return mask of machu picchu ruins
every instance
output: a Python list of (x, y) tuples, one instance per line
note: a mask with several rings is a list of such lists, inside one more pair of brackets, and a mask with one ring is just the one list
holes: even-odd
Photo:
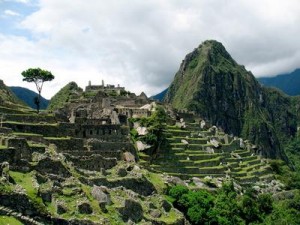
[[(276, 201), (291, 206), (287, 201), (298, 198), (298, 179), (296, 173), (297, 167), (290, 162), (288, 153), (283, 150), (297, 133), (297, 115), (288, 107), (298, 99), (292, 100), (276, 91), (270, 91), (259, 86), (253, 75), (237, 64), (226, 54), (225, 49), (220, 43), (213, 41), (206, 41), (186, 57), (162, 101), (158, 101), (147, 97), (144, 92), (138, 95), (119, 85), (105, 84), (104, 80), (99, 84), (88, 81), (88, 85), (83, 89), (74, 82), (69, 83), (53, 96), (47, 110), (32, 109), (16, 97), (0, 79), (0, 225), (2, 220), (9, 224), (81, 224), (86, 225), (111, 224), (176, 225), (199, 224), (263, 224), (262, 215), (272, 219), (272, 210), (279, 210), (271, 203)], [(209, 55), (221, 57), (222, 65), (218, 68), (219, 64), (210, 67), (210, 60), (202, 60)], [(233, 67), (232, 72), (227, 71), (223, 64)], [(282, 101), (282, 108), (275, 104)], [(248, 209), (252, 209), (250, 217), (247, 213)], [(189, 81), (198, 78), (200, 82)], [(291, 177), (285, 177), (286, 172)], [(297, 145), (290, 147), (296, 149)]]

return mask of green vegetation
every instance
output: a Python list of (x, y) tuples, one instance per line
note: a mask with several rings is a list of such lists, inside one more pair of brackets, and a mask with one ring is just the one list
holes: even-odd
[(234, 190), (233, 185), (230, 181), (224, 185), (217, 193), (211, 193), (205, 190), (193, 191), (184, 186), (175, 186), (170, 189), (168, 193), (175, 207), (184, 213), (192, 224), (214, 224), (218, 225), (245, 224), (256, 224), (265, 225), (278, 224), (283, 225), (287, 224), (292, 225), (296, 225), (300, 223), (300, 203), (300, 194), (299, 190), (296, 191), (294, 197), (290, 199), (278, 200), (273, 200), (270, 194), (262, 194), (256, 195), (253, 190), (249, 189), (242, 195), (237, 194)]
[(137, 141), (140, 140), (149, 145), (153, 146), (152, 150), (153, 150), (150, 155), (152, 156), (156, 156), (160, 151), (162, 147), (163, 146), (167, 144), (167, 140), (164, 134), (164, 130), (166, 129), (166, 125), (167, 115), (163, 107), (157, 107), (156, 110), (150, 117), (146, 118), (147, 117), (137, 118), (131, 119), (131, 122), (139, 122), (141, 126), (145, 127), (149, 130), (147, 134), (143, 136), (139, 136), (137, 131), (133, 128), (130, 133), (133, 141)]
[(276, 174), (276, 177), (280, 180), (285, 184), (287, 189), (300, 189), (300, 137), (299, 132), (296, 137), (289, 142), (285, 147), (285, 152), (288, 157), (289, 161), (288, 165), (285, 161), (279, 160), (270, 160), (270, 164), (272, 169)]
[[(24, 108), (25, 106), (24, 102), (23, 102), (17, 98), (15, 94), (4, 84), (2, 80), (0, 80), (0, 103), (2, 102), (1, 106), (5, 105), (9, 105), (14, 104), (16, 106), (18, 106)], [(2, 111), (0, 108), (0, 112)], [(10, 107), (8, 108), (13, 108), (11, 107)]]
[(62, 107), (68, 102), (69, 102), (73, 99), (81, 98), (80, 97), (83, 91), (75, 82), (71, 82), (64, 87), (57, 93), (52, 97), (48, 106), (48, 110), (55, 110)]
[(249, 140), (260, 148), (264, 156), (272, 158), (280, 158), (285, 159), (283, 152), (283, 145), (289, 141), (296, 133), (296, 114), (293, 109), (294, 105), (290, 97), (283, 94), (277, 90), (261, 87), (253, 75), (242, 66), (238, 65), (228, 53), (221, 43), (214, 41), (206, 41), (197, 48), (186, 56), (179, 70), (176, 74), (174, 80), (169, 87), (164, 100), (177, 109), (186, 109), (194, 111), (213, 124), (217, 124), (224, 129), (225, 133), (231, 133)]
[(24, 224), (15, 218), (10, 216), (9, 216), (0, 216), (0, 225), (22, 225)]
[(34, 172), (26, 173), (19, 172), (13, 171), (9, 171), (9, 175), (13, 178), (13, 180), (23, 188), (25, 189), (26, 193), (31, 200), (35, 206), (36, 208), (40, 210), (40, 212), (46, 212), (46, 208), (42, 200), (38, 195), (38, 191), (36, 186), (34, 185), (36, 181), (34, 177)]

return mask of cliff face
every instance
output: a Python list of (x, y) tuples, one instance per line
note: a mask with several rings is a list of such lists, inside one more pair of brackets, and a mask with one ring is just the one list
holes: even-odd
[(192, 110), (213, 124), (221, 127), (227, 132), (236, 135), (241, 135), (245, 138), (249, 139), (258, 145), (262, 151), (263, 155), (270, 157), (284, 157), (281, 150), (281, 140), (294, 135), (296, 130), (295, 115), (289, 111), (290, 98), (276, 91), (262, 88), (253, 75), (242, 66), (238, 65), (232, 58), (221, 43), (214, 41), (205, 41), (191, 53), (186, 56), (175, 76), (174, 80), (168, 89), (164, 101), (172, 104), (175, 108)]

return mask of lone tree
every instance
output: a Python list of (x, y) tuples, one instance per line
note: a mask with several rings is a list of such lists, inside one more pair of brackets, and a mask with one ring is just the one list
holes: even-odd
[(41, 68), (30, 68), (21, 73), (24, 78), (23, 77), (23, 81), (32, 82), (34, 82), (36, 86), (38, 93), (38, 97), (36, 98), (34, 98), (34, 103), (35, 103), (37, 107), (37, 111), (39, 114), (40, 105), (40, 101), (42, 88), (45, 81), (50, 81), (54, 79), (54, 77), (50, 71), (39, 69)]

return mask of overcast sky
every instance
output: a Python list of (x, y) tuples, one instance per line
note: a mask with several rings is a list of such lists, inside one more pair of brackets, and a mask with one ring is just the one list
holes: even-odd
[(246, 70), (251, 70), (256, 77), (274, 75), (292, 71), (300, 66), (300, 0), (137, 0), (8, 0), (0, 0), (0, 77), (8, 86), (23, 86), (35, 90), (34, 84), (22, 82), (21, 72), (31, 67), (39, 67), (51, 71), (55, 76), (55, 80), (45, 84), (42, 95), (49, 98), (70, 81), (75, 81), (82, 87), (86, 86), (89, 80), (94, 84), (100, 84), (102, 79), (107, 83), (124, 86), (129, 90), (138, 94), (144, 90), (148, 96), (158, 93), (169, 85), (186, 54), (190, 52), (205, 40), (212, 39), (220, 41), (237, 62), (246, 66)]

